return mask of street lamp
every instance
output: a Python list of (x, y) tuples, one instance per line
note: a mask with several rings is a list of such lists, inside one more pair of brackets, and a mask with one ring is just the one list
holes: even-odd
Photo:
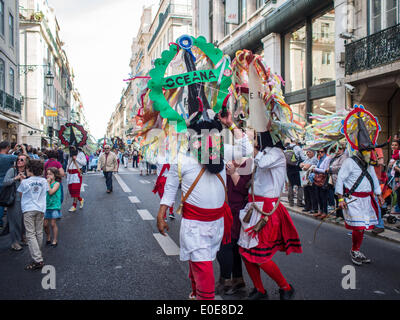
[(48, 71), (45, 77), (47, 82), (47, 86), (50, 87), (52, 87), (54, 82), (54, 76), (51, 71), (50, 68), (50, 63), (48, 63)]

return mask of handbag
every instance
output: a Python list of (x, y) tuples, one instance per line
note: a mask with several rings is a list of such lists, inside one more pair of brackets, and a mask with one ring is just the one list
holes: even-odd
[(14, 182), (9, 186), (3, 186), (3, 187), (0, 192), (0, 206), (5, 207), (10, 207), (14, 204), (16, 196), (16, 191), (17, 191), (15, 182)]
[(314, 180), (314, 184), (319, 187), (323, 187), (325, 185), (326, 181), (326, 174), (322, 173), (315, 173)]

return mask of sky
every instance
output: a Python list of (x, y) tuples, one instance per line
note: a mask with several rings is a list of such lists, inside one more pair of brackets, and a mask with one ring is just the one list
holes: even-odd
[(131, 56), (131, 46), (133, 38), (137, 35), (143, 6), (148, 6), (159, 2), (154, 0), (48, 0), (49, 6), (55, 9), (56, 16), (60, 27), (60, 38), (65, 44), (63, 48), (66, 52), (70, 65), (73, 69), (75, 77), (75, 86), (80, 93), (86, 116), (91, 134), (97, 139), (104, 137), (110, 117), (115, 107), (120, 100), (122, 92), (127, 83), (122, 80), (128, 78), (130, 70), (129, 64)]

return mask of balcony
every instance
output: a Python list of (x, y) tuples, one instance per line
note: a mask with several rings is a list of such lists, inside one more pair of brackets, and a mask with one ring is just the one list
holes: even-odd
[(2, 90), (0, 90), (0, 109), (5, 112), (19, 114), (20, 116), (21, 112), (21, 101), (16, 99)]
[(388, 64), (400, 59), (400, 23), (398, 25), (391, 27), (354, 42), (350, 43), (345, 46), (345, 69), (346, 75), (351, 75), (358, 72), (368, 70)]

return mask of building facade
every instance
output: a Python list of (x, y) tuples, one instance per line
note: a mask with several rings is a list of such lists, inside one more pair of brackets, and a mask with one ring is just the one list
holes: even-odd
[(351, 23), (347, 42), (345, 46), (345, 81), (349, 88), (352, 103), (361, 104), (378, 117), (382, 130), (378, 142), (384, 142), (390, 137), (400, 133), (400, 0), (383, 0), (379, 1), (365, 0), (352, 0), (354, 9), (351, 13)]
[(344, 31), (345, 27), (341, 20), (342, 14), (346, 13), (347, 7), (346, 1), (320, 0), (316, 1), (294, 0), (253, 0), (209, 1), (193, 0), (194, 13), (193, 20), (196, 36), (204, 36), (233, 58), (237, 50), (248, 49), (264, 57), (265, 62), (274, 72), (282, 75), (285, 81), (283, 89), (287, 103), (290, 104), (299, 121), (305, 122), (311, 113), (324, 113), (342, 109), (346, 107), (344, 81), (337, 81), (338, 77), (344, 79), (344, 66), (340, 63), (340, 58), (344, 51), (344, 41), (337, 36)]
[(203, 35), (233, 58), (237, 50), (248, 49), (263, 56), (266, 64), (275, 72), (282, 75), (285, 81), (284, 91), (286, 100), (302, 121), (309, 120), (310, 113), (322, 113), (340, 111), (357, 104), (362, 104), (379, 118), (382, 129), (379, 142), (383, 142), (400, 131), (400, 79), (399, 75), (400, 59), (400, 0), (253, 0), (223, 0), (211, 1), (193, 0), (193, 18), (194, 32), (196, 36)]
[[(58, 140), (57, 133), (61, 126), (70, 120), (71, 114), (72, 80), (72, 74), (66, 53), (62, 48), (64, 44), (60, 39), (59, 34), (60, 28), (53, 9), (49, 7), (46, 0), (20, 0), (20, 28), (21, 92), (24, 98), (24, 107), (22, 113), (22, 118), (25, 123), (29, 123), (32, 128), (24, 127), (22, 131), (22, 142), (38, 147), (47, 147)], [(54, 136), (49, 136), (49, 128), (53, 128)], [(53, 83), (48, 78), (49, 74), (54, 77)]]
[[(182, 35), (187, 34), (192, 34), (192, 0), (161, 0), (158, 6), (152, 7), (144, 7), (142, 13), (140, 26), (136, 37), (133, 39), (131, 49), (132, 53), (129, 66), (130, 66), (132, 77), (147, 75), (149, 71), (153, 68), (153, 63), (157, 58), (161, 57), (161, 53), (169, 48), (169, 43), (174, 42)], [(122, 94), (120, 102), (117, 104), (108, 124), (107, 135), (109, 138), (117, 136), (121, 138), (126, 142), (134, 138), (133, 133), (136, 129), (135, 117), (140, 107), (140, 96), (142, 79), (137, 79), (129, 82)]]
[(19, 1), (11, 0), (0, 0), (0, 141), (6, 140), (13, 142), (21, 142), (21, 135), (19, 131), (19, 123), (21, 120), (21, 104), (19, 68), (19, 15), (18, 13)]

